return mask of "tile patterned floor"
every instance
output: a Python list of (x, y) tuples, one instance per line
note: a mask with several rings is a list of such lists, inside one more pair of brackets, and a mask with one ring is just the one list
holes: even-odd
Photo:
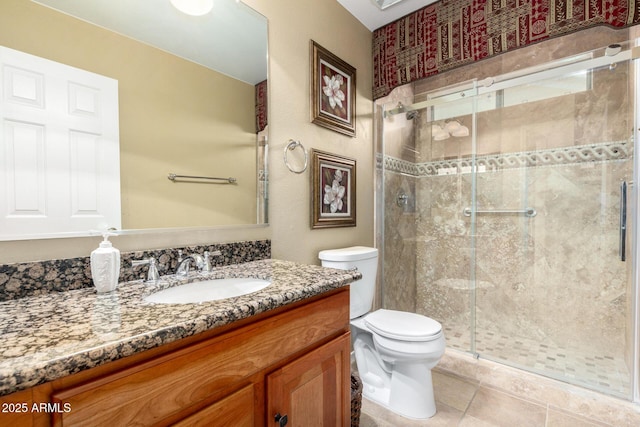
[[(445, 426), (470, 427), (617, 427), (640, 425), (640, 407), (631, 403), (520, 371), (489, 361), (464, 360), (458, 356), (445, 360), (452, 350), (447, 350), (443, 368), (436, 367), (433, 372), (434, 393), (436, 398), (437, 414), (428, 420), (413, 420), (404, 418), (363, 397), (360, 427), (422, 426), (433, 427)], [(462, 372), (456, 374), (451, 369)]]
[[(477, 330), (476, 350), (482, 357), (517, 367), (528, 369), (540, 374), (549, 376), (619, 397), (629, 396), (631, 392), (630, 372), (623, 359), (612, 354), (590, 354), (578, 348), (573, 348), (538, 342), (531, 340), (508, 337), (495, 332)], [(466, 351), (470, 348), (468, 328), (447, 325), (444, 329), (448, 347)]]

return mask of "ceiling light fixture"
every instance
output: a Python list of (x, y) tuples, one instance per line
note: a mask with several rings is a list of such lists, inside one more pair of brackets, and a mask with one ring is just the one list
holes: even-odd
[(171, 4), (177, 9), (181, 12), (193, 16), (200, 16), (204, 15), (208, 13), (212, 10), (213, 6), (213, 0), (170, 0)]
[(389, 7), (403, 0), (373, 0), (373, 1), (380, 10), (384, 10)]

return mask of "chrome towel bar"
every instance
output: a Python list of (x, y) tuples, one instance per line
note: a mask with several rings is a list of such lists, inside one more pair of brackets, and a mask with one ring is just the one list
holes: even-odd
[[(475, 210), (476, 214), (485, 214), (508, 215), (522, 215), (528, 217), (534, 217), (537, 215), (537, 211), (534, 208), (528, 207), (521, 210)], [(472, 210), (469, 206), (462, 211), (465, 216), (471, 216)]]
[(232, 184), (237, 182), (236, 178), (231, 177), (225, 178), (216, 177), (196, 176), (179, 175), (172, 173), (168, 174), (168, 179), (174, 182), (177, 182), (177, 180), (195, 180), (193, 179), (202, 180), (210, 180), (223, 181), (227, 183)]

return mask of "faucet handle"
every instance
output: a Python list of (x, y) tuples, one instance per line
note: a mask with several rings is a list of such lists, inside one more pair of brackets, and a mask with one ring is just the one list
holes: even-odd
[(142, 265), (149, 265), (146, 282), (157, 282), (159, 279), (159, 275), (155, 258), (151, 257), (143, 260), (132, 260), (132, 268)]
[(159, 274), (157, 266), (157, 263), (155, 258), (151, 257), (149, 260), (149, 267), (148, 271), (147, 280), (149, 282), (157, 282), (159, 279)]
[(204, 272), (209, 272), (213, 269), (212, 268), (210, 260), (210, 252), (208, 251), (204, 251), (203, 255), (204, 257), (204, 264), (202, 270)]
[(212, 270), (211, 261), (210, 262), (211, 257), (221, 256), (222, 254), (220, 250), (216, 250), (211, 252), (209, 251), (204, 251), (204, 266), (202, 271), (206, 272), (210, 272)]

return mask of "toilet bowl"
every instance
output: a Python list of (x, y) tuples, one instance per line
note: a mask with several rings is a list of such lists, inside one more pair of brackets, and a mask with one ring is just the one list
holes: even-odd
[[(398, 414), (411, 418), (422, 419), (432, 417), (436, 412), (435, 400), (433, 392), (431, 370), (439, 361), (445, 350), (445, 341), (441, 325), (433, 319), (413, 313), (381, 309), (351, 321), (352, 341), (358, 370), (363, 382), (363, 395)], [(411, 331), (401, 326), (408, 320), (413, 320)]]
[(445, 340), (441, 324), (433, 319), (414, 313), (382, 309), (370, 312), (375, 288), (375, 278), (377, 267), (377, 248), (351, 247), (342, 249), (322, 251), (319, 255), (323, 266), (327, 267), (347, 269), (357, 267), (362, 274), (362, 279), (351, 284), (351, 329), (353, 350), (358, 370), (363, 383), (363, 396), (383, 406), (396, 413), (409, 418), (422, 419), (432, 417), (436, 412), (431, 373), (431, 369), (438, 363), (445, 350)]

